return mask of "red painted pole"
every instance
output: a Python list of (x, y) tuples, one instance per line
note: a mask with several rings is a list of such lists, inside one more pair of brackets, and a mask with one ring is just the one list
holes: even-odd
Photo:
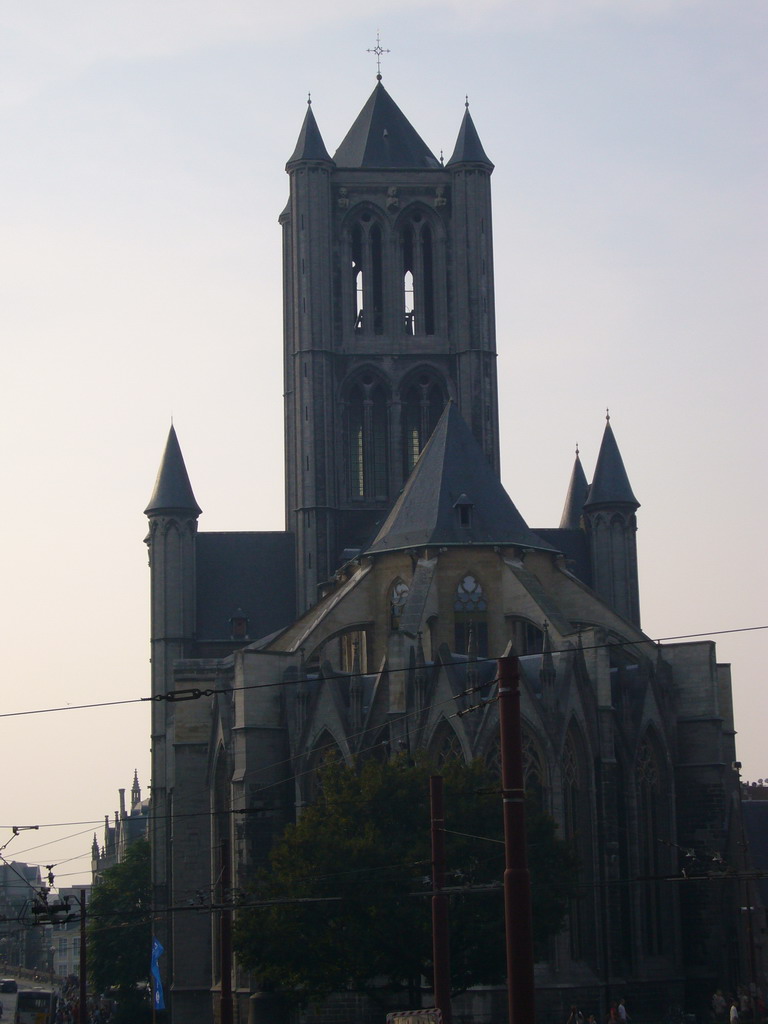
[(505, 854), (504, 893), (505, 907), (509, 1024), (535, 1024), (535, 1007), (530, 879), (527, 864), (519, 678), (519, 660), (515, 657), (506, 657), (498, 660), (500, 737)]
[(443, 890), (445, 883), (446, 866), (444, 801), (442, 776), (430, 776), (431, 833), (433, 886), (432, 909), (433, 950), (433, 982), (435, 1007), (441, 1011), (443, 1024), (451, 1024), (450, 947), (448, 916), (448, 897)]

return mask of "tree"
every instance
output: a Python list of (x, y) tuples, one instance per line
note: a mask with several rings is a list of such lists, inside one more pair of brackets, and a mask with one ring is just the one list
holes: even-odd
[(151, 950), (151, 906), (150, 849), (147, 840), (139, 840), (128, 846), (123, 860), (104, 871), (101, 881), (94, 887), (89, 905), (88, 944), (88, 961), (90, 978), (97, 991), (117, 990), (120, 1012), (117, 1020), (136, 1021), (140, 1019), (148, 981)]
[[(320, 796), (274, 846), (268, 871), (263, 871), (238, 914), (234, 939), (243, 965), (251, 969), (264, 988), (280, 988), (299, 1000), (320, 999), (333, 992), (351, 989), (377, 997), (387, 992), (408, 991), (409, 1001), (415, 998), (421, 975), (432, 976), (428, 776), (436, 771), (426, 763), (411, 765), (400, 759), (383, 764), (368, 761), (358, 772), (330, 763), (320, 771)], [(446, 845), (449, 872), (452, 982), (455, 991), (504, 979), (505, 970), (502, 879), (504, 868), (503, 829), (499, 782), (479, 763), (445, 766)], [(575, 893), (577, 862), (572, 849), (556, 836), (556, 823), (531, 806), (528, 811), (528, 838), (533, 891), (535, 939), (539, 947), (561, 928), (569, 899)]]

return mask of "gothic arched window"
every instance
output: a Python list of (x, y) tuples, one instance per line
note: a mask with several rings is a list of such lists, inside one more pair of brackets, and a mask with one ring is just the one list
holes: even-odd
[(595, 953), (595, 937), (594, 914), (590, 913), (590, 902), (589, 897), (592, 892), (592, 811), (586, 754), (582, 737), (576, 726), (572, 723), (567, 734), (563, 752), (562, 766), (563, 816), (563, 836), (578, 854), (580, 878), (586, 885), (580, 895), (570, 900), (569, 915), (570, 952), (573, 960), (593, 960)]
[(510, 639), (517, 654), (521, 656), (541, 653), (543, 649), (544, 632), (542, 628), (529, 620), (521, 617), (508, 617), (507, 622)]
[(454, 729), (444, 721), (436, 730), (430, 745), (430, 759), (438, 769), (447, 764), (464, 761), (464, 756), (459, 739)]
[(314, 803), (322, 793), (322, 767), (327, 764), (346, 764), (345, 759), (338, 743), (328, 730), (324, 730), (307, 760), (303, 785), (305, 802)]
[(480, 657), (488, 657), (487, 601), (482, 586), (473, 575), (468, 574), (461, 579), (456, 589), (454, 600), (454, 636), (456, 653), (467, 654), (470, 650), (470, 636), (474, 639), (474, 652)]
[(347, 428), (349, 491), (351, 499), (373, 499), (386, 500), (388, 492), (388, 420), (386, 395), (382, 386), (368, 375), (350, 389), (347, 402)]
[(384, 303), (383, 280), (383, 239), (381, 227), (369, 211), (364, 211), (351, 229), (350, 235), (351, 261), (354, 301), (354, 329), (359, 333), (379, 335), (383, 333), (383, 311)]
[[(548, 803), (548, 778), (544, 759), (538, 742), (527, 728), (523, 725), (522, 732), (522, 746), (524, 789), (527, 797), (531, 798), (540, 809), (546, 811)], [(494, 744), (485, 756), (485, 763), (488, 770), (501, 779), (501, 757), (498, 742)]]
[(414, 335), (435, 335), (435, 320), (434, 244), (432, 228), (421, 211), (415, 210), (401, 227), (404, 325), (405, 333)]
[(444, 394), (439, 384), (427, 374), (422, 374), (416, 382), (409, 386), (403, 395), (402, 407), (403, 411), (404, 465), (404, 479), (409, 475), (423, 448), (426, 444), (435, 428), (445, 405)]
[(664, 943), (663, 896), (660, 879), (663, 874), (662, 851), (666, 838), (663, 795), (667, 789), (662, 784), (661, 760), (656, 745), (650, 737), (646, 737), (639, 746), (635, 766), (637, 794), (639, 875), (646, 880), (642, 885), (642, 906), (645, 947), (648, 954), (654, 955), (663, 951)]
[(409, 593), (409, 587), (403, 580), (397, 580), (392, 587), (390, 593), (390, 630), (395, 631), (399, 628), (401, 616), (405, 606)]

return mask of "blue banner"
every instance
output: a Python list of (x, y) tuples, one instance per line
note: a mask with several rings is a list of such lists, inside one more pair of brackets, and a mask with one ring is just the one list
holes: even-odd
[(151, 973), (153, 980), (153, 998), (155, 1010), (165, 1010), (163, 991), (158, 960), (164, 952), (164, 948), (156, 938), (153, 938), (151, 960)]

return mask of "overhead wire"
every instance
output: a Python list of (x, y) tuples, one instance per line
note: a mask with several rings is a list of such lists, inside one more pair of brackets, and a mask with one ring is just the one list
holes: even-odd
[[(0, 712), (0, 719), (45, 714), (112, 707), (161, 701), (180, 702), (216, 694), (228, 694), (250, 690), (294, 685), (304, 680), (296, 679), (242, 685), (238, 687), (210, 688), (187, 688), (147, 697), (141, 697), (76, 705), (69, 705), (10, 712)], [(764, 630), (768, 629), (768, 625), (763, 625), (717, 630), (664, 637), (609, 641), (580, 647), (582, 651), (639, 646), (646, 644), (653, 644)], [(371, 672), (354, 673), (334, 673), (333, 678), (342, 677), (346, 679), (367, 677), (376, 674)], [(549, 654), (573, 653), (573, 647), (553, 649)], [(399, 669), (387, 668), (389, 674), (411, 671), (411, 667), (407, 666)], [(498, 658), (486, 657), (474, 659), (477, 664), (498, 660)]]
[[(292, 685), (303, 682), (297, 679), (205, 690), (180, 690), (154, 696), (78, 705), (71, 705), (15, 712), (0, 713), (0, 718), (6, 718), (58, 712), (121, 706), (167, 699), (173, 702), (175, 693), (180, 695), (182, 700), (217, 694), (231, 694), (242, 691)], [(695, 639), (714, 636), (757, 631), (768, 629), (768, 625), (762, 625), (679, 635), (657, 638), (642, 638), (638, 640), (606, 641), (599, 644), (572, 646), (550, 651), (552, 655), (618, 647), (634, 647), (644, 643), (660, 644), (666, 642)], [(487, 688), (497, 681), (495, 677), (477, 686), (469, 687), (457, 694), (452, 694), (443, 701), (436, 702), (400, 716), (404, 720), (419, 716), (443, 703), (453, 703), (460, 698)], [(315, 771), (317, 763), (306, 769), (262, 786), (260, 792), (290, 783)], [(249, 777), (290, 764), (296, 759), (289, 757), (271, 764), (258, 766), (246, 773)], [(24, 853), (73, 838), (90, 831), (90, 827), (81, 833), (53, 839), (18, 853)], [(174, 818), (216, 814), (221, 812), (209, 811), (153, 817), (155, 824), (162, 823), (163, 817)], [(60, 827), (79, 824), (100, 825), (105, 819), (100, 818), (80, 822), (50, 823), (40, 827)], [(484, 707), (491, 703), (490, 699), (480, 704), (461, 710), (449, 717), (460, 717), (470, 712)], [(338, 743), (333, 741), (312, 751), (315, 756), (338, 748)], [(375, 673), (338, 673), (328, 678), (341, 678), (349, 680)], [(382, 740), (377, 741), (355, 752), (358, 756), (380, 747)], [(496, 657), (473, 658), (471, 664), (479, 665), (497, 661)], [(389, 674), (412, 671), (412, 665), (397, 669), (386, 669)], [(347, 739), (352, 740), (365, 734), (370, 729), (361, 729), (358, 733), (350, 734)], [(262, 809), (235, 809), (232, 813), (258, 812)], [(89, 851), (66, 860), (76, 860), (90, 856)], [(340, 751), (340, 763), (345, 763), (344, 754)], [(262, 810), (272, 812), (277, 809), (271, 806)], [(435, 666), (424, 666), (429, 671)], [(319, 676), (312, 676), (314, 682)]]

